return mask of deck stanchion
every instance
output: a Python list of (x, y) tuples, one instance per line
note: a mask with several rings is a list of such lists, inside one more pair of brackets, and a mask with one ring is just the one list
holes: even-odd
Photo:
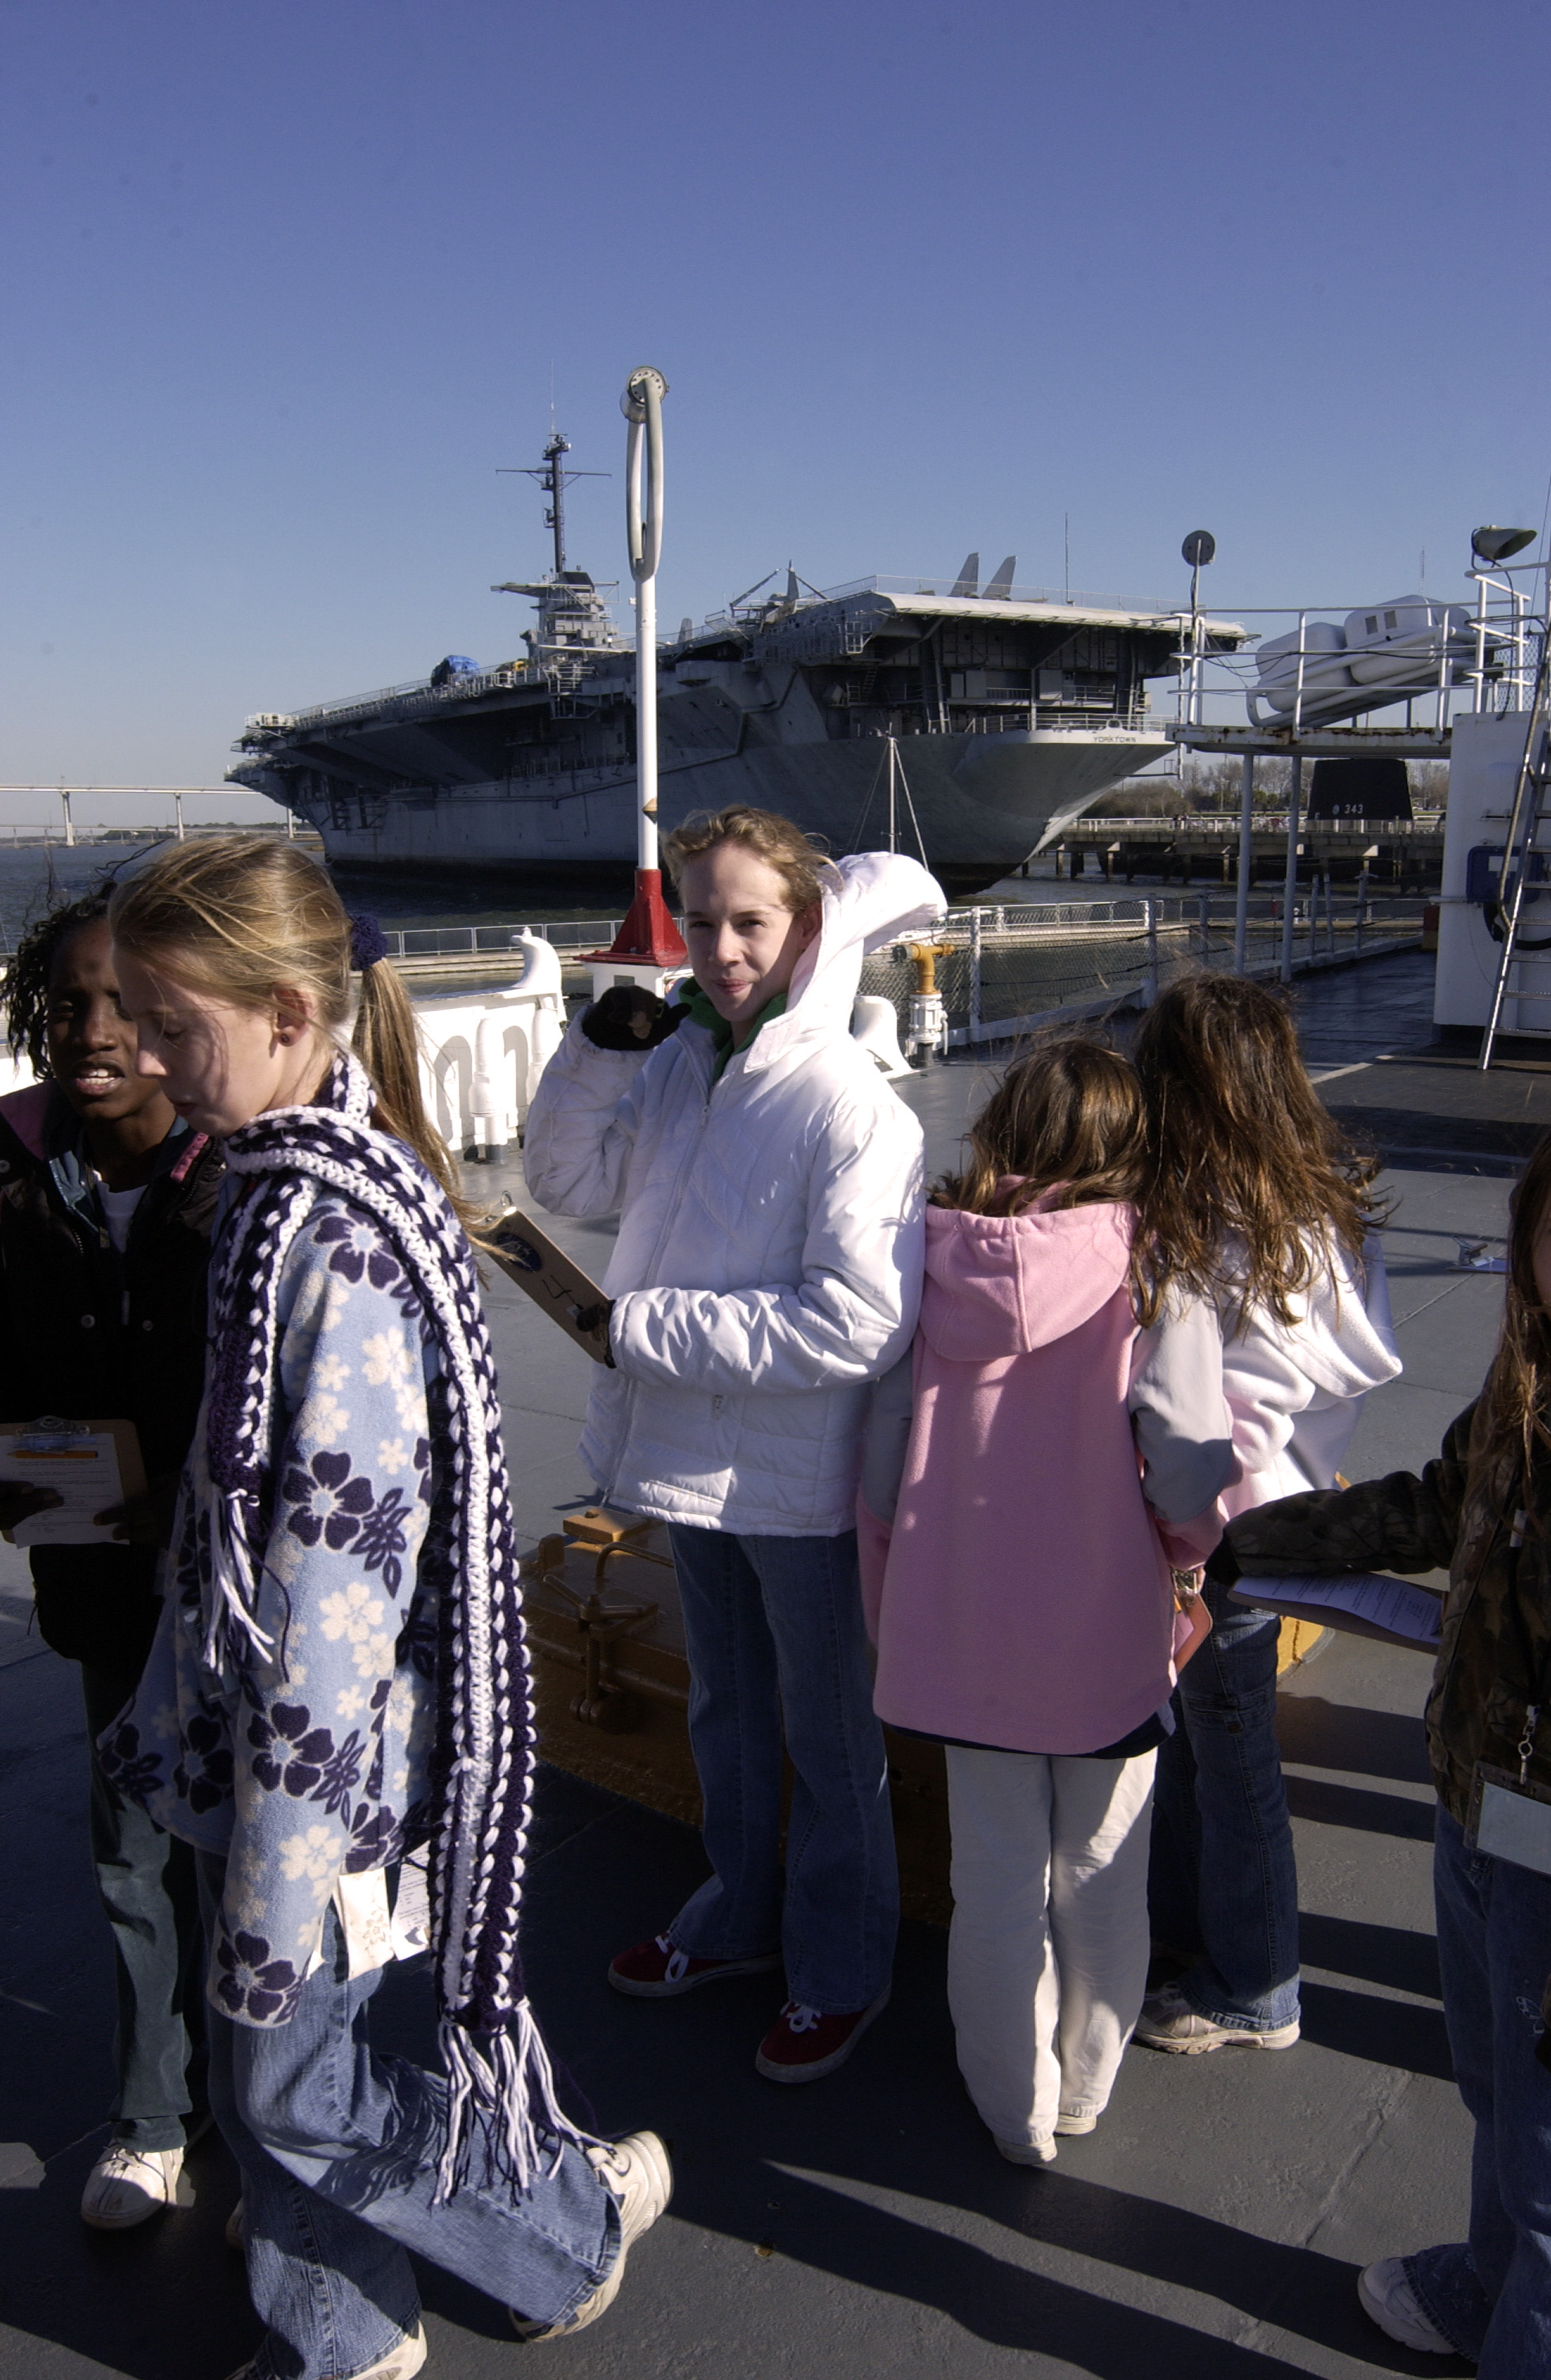
[(1296, 754), (1290, 759), (1288, 795), (1287, 844), (1281, 945), (1280, 981), (1289, 987), (1293, 979), (1293, 951), (1299, 829), (1302, 788), (1302, 757)]
[(1241, 975), (1245, 972), (1246, 965), (1250, 885), (1253, 873), (1254, 756), (1246, 754), (1242, 762), (1234, 941), (1234, 972)]
[(972, 1047), (978, 1039), (982, 1017), (982, 953), (983, 911), (976, 905), (971, 910), (969, 925), (969, 1037)]
[(1157, 904), (1154, 897), (1148, 896), (1144, 899), (1145, 920), (1147, 957), (1146, 1003), (1149, 1007), (1157, 1002), (1159, 992), (1159, 962), (1157, 927)]

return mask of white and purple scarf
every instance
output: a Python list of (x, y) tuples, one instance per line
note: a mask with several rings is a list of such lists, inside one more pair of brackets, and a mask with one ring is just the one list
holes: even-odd
[(549, 2058), (523, 1985), (516, 1929), (531, 1812), (536, 1744), (516, 1548), (491, 1349), (471, 1247), (442, 1189), (409, 1148), (371, 1125), (371, 1083), (349, 1053), (338, 1057), (315, 1105), (264, 1112), (226, 1139), (225, 1165), (240, 1184), (214, 1252), (212, 1279), (212, 1367), (206, 1412), (211, 1526), (199, 1534), (207, 1659), (241, 1639), (267, 1660), (274, 1652), (255, 1611), (275, 1473), (279, 1339), (278, 1290), (285, 1256), (312, 1207), (316, 1184), (326, 1184), (372, 1218), (418, 1295), (440, 1360), (436, 1491), (420, 1562), (420, 1584), (438, 1611), (437, 1703), (430, 1848), (431, 1950), (449, 2102), (437, 2195), (452, 2196), (480, 2147), (520, 2189), (539, 2170), (540, 2137), (588, 2142), (559, 2111)]

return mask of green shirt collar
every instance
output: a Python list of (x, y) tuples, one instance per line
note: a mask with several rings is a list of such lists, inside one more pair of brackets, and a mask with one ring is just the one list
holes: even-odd
[[(733, 1025), (720, 1014), (706, 993), (697, 985), (686, 1000), (680, 998), (688, 1012), (690, 1021), (705, 1027), (711, 1034), (714, 1054), (712, 1082), (718, 1081), (733, 1053), (734, 1031)], [(788, 995), (784, 990), (776, 994), (759, 1012), (744, 1047), (747, 1048), (763, 1026), (786, 1011)]]

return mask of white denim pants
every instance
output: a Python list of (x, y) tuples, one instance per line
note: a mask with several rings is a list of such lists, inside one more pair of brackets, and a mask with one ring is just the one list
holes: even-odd
[(949, 1992), (959, 2064), (977, 2110), (996, 2139), (1026, 2145), (1050, 2140), (1058, 2115), (1097, 2115), (1106, 2107), (1122, 2053), (1141, 2008), (1150, 1954), (1146, 1893), (1155, 1752), (1123, 1761), (951, 1747), (946, 1751), (952, 1844)]

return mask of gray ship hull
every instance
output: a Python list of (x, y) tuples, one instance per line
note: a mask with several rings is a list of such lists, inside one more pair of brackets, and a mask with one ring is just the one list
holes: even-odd
[[(1177, 667), (1181, 619), (1166, 613), (1069, 602), (1012, 588), (1011, 560), (981, 597), (963, 575), (951, 593), (869, 579), (806, 601), (794, 573), (784, 596), (733, 605), (658, 650), (659, 826), (670, 830), (689, 813), (746, 804), (784, 813), (837, 855), (886, 845), (920, 853), (951, 893), (976, 892), (1016, 867), (1104, 793), (1172, 748), (1150, 705), (1146, 683)], [(557, 568), (539, 581), (509, 584), (539, 607), (527, 658), (487, 669), (451, 655), (424, 681), (247, 722), (232, 778), (271, 795), (319, 832), (335, 867), (487, 879), (503, 891), (541, 882), (611, 900), (628, 884), (636, 856), (636, 667), (592, 579), (561, 565), (556, 515)], [(1206, 650), (1236, 650), (1244, 633), (1230, 623), (1209, 623)]]
[[(626, 885), (636, 854), (636, 774), (630, 766), (381, 793), (342, 784), (327, 774), (284, 778), (249, 764), (244, 780), (288, 805), (321, 833), (328, 860), (338, 868), (515, 879), (603, 888)], [(1051, 831), (1081, 812), (1109, 786), (1167, 753), (1165, 738), (1122, 729), (913, 735), (899, 739), (893, 833), (899, 849), (924, 849), (939, 879), (954, 892), (977, 890), (1017, 867)], [(747, 803), (777, 810), (824, 839), (833, 853), (886, 845), (890, 836), (887, 744), (880, 738), (762, 747), (681, 759), (666, 750), (660, 780), (660, 825), (666, 831), (692, 811)]]

